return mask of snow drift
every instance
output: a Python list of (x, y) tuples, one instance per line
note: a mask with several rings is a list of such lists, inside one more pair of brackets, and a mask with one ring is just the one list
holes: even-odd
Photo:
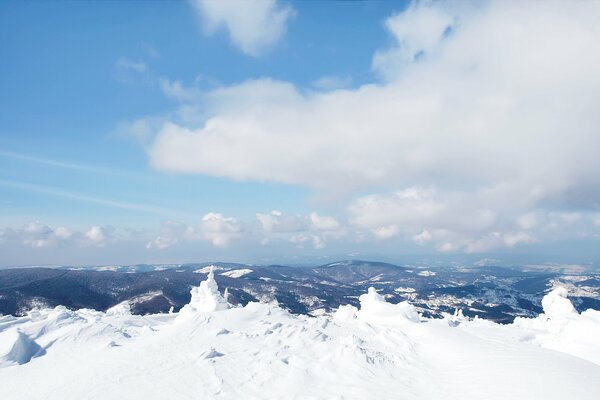
[(244, 307), (231, 307), (219, 292), (211, 270), (206, 281), (192, 289), (192, 300), (179, 313), (142, 316), (129, 314), (127, 305), (119, 305), (105, 313), (89, 310), (70, 311), (63, 307), (34, 311), (24, 317), (0, 316), (0, 386), (3, 399), (161, 399), (170, 398), (193, 399), (368, 399), (383, 398), (412, 399), (596, 399), (600, 390), (600, 312), (591, 310), (579, 314), (573, 309), (564, 289), (556, 288), (543, 299), (544, 313), (535, 319), (518, 318), (512, 325), (500, 325), (480, 319), (468, 320), (460, 311), (439, 320), (423, 319), (409, 303), (390, 304), (372, 288), (360, 298), (360, 309), (344, 305), (332, 316), (313, 317), (293, 315), (275, 305), (251, 303)]

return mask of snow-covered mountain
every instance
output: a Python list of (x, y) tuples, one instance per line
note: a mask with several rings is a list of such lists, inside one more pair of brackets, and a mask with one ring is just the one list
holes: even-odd
[(567, 289), (559, 286), (544, 297), (542, 303), (544, 313), (535, 318), (518, 318), (511, 324), (503, 325), (477, 318), (469, 319), (459, 311), (440, 319), (424, 318), (410, 302), (387, 303), (383, 293), (373, 288), (360, 296), (358, 308), (348, 304), (339, 308), (332, 316), (314, 317), (292, 314), (277, 305), (253, 302), (240, 306), (229, 305), (218, 289), (214, 273), (208, 272), (206, 280), (192, 290), (190, 302), (177, 313), (144, 315), (131, 315), (128, 302), (102, 312), (85, 309), (73, 311), (63, 307), (35, 310), (22, 317), (0, 316), (0, 388), (3, 400), (34, 399), (276, 399), (597, 399), (600, 388), (600, 312), (592, 310), (578, 313), (567, 298)]
[(600, 310), (600, 274), (583, 270), (567, 272), (550, 268), (447, 265), (437, 268), (427, 264), (397, 265), (379, 262), (351, 260), (341, 261), (319, 266), (294, 267), (277, 265), (266, 266), (223, 263), (163, 265), (106, 266), (83, 268), (24, 268), (0, 270), (0, 314), (24, 315), (33, 308), (51, 308), (61, 304), (70, 309), (89, 308), (104, 311), (117, 304), (127, 302), (134, 314), (166, 313), (172, 308), (177, 311), (190, 301), (190, 289), (204, 279), (209, 269), (214, 268), (216, 280), (223, 291), (227, 289), (229, 303), (244, 305), (252, 301), (275, 303), (293, 313), (318, 315), (331, 312), (344, 304), (359, 306), (359, 296), (372, 286), (385, 295), (387, 302), (396, 303), (408, 300), (426, 317), (439, 317), (458, 308), (462, 308), (466, 316), (482, 318), (504, 323), (512, 322), (516, 316), (533, 317), (542, 312), (541, 299), (556, 284), (568, 287), (571, 300), (579, 312), (591, 308)]

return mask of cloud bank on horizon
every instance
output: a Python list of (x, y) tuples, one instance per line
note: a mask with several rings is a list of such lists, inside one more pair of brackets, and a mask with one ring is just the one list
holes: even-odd
[[(600, 2), (568, 2), (526, 3), (491, 1), (472, 3), (414, 1), (401, 11), (390, 15), (380, 27), (389, 33), (390, 44), (374, 50), (369, 61), (377, 80), (355, 86), (345, 77), (343, 85), (315, 85), (308, 87), (275, 77), (264, 76), (208, 89), (163, 77), (156, 80), (164, 95), (178, 104), (172, 112), (139, 119), (127, 125), (131, 132), (143, 126), (149, 162), (156, 171), (172, 174), (194, 174), (236, 181), (265, 182), (309, 188), (315, 195), (314, 202), (327, 204), (330, 212), (302, 214), (259, 210), (251, 221), (210, 209), (195, 222), (164, 221), (158, 233), (146, 232), (130, 240), (142, 242), (148, 251), (160, 251), (185, 243), (203, 242), (222, 249), (243, 242), (245, 246), (281, 246), (318, 250), (332, 247), (349, 251), (357, 244), (390, 242), (405, 243), (430, 251), (475, 253), (559, 240), (598, 239), (600, 224), (600, 156), (600, 115), (597, 110), (600, 99)], [(251, 58), (259, 58), (283, 39), (291, 21), (303, 18), (290, 4), (273, 0), (255, 2), (194, 0), (192, 4), (207, 35), (226, 34), (232, 45)], [(0, 240), (18, 240), (40, 247), (75, 238), (80, 243), (104, 243), (115, 234), (95, 230), (66, 236), (60, 228), (30, 228), (0, 230)], [(128, 68), (145, 74), (146, 64), (129, 63)], [(342, 81), (342, 77), (327, 77), (328, 81)]]

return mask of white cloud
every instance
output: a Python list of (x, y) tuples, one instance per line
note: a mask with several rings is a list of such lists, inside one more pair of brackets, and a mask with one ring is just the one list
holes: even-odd
[(23, 244), (35, 248), (40, 248), (54, 246), (62, 239), (67, 232), (65, 228), (60, 227), (55, 229), (48, 225), (35, 221), (34, 222), (30, 222), (25, 225), (22, 230), (14, 232), (13, 233), (20, 237)]
[(308, 226), (306, 219), (301, 216), (297, 216), (283, 213), (279, 211), (275, 210), (268, 214), (256, 214), (257, 219), (259, 222), (262, 229), (267, 232), (296, 232), (306, 230)]
[(438, 3), (424, 1), (422, 2), (414, 2), (403, 12), (386, 19), (385, 26), (397, 42), (393, 48), (383, 51), (378, 51), (373, 58), (373, 68), (388, 79), (392, 79), (402, 72), (404, 66), (429, 56), (441, 43), (444, 36), (453, 26), (455, 19), (444, 6)]
[(296, 13), (290, 5), (282, 5), (276, 0), (255, 0), (251, 1), (241, 0), (191, 0), (202, 19), (205, 30), (208, 34), (212, 34), (222, 29), (226, 29), (233, 44), (246, 54), (253, 56), (257, 56), (273, 46), (283, 37), (286, 32), (288, 22)]
[(297, 245), (298, 248), (303, 248), (305, 243), (311, 243), (313, 248), (317, 250), (325, 247), (326, 245), (321, 236), (303, 233), (293, 235), (289, 238), (289, 242)]
[(525, 230), (534, 228), (538, 223), (538, 217), (535, 213), (531, 212), (522, 215), (517, 218), (517, 223), (520, 228)]
[(160, 78), (158, 81), (158, 85), (166, 97), (183, 102), (190, 102), (197, 101), (201, 99), (202, 94), (200, 90), (197, 86), (187, 86), (183, 85), (181, 81), (176, 80), (172, 81), (166, 78)]
[(102, 246), (109, 240), (114, 239), (114, 229), (110, 227), (91, 226), (87, 231), (75, 231), (62, 226), (55, 227), (36, 221), (31, 221), (21, 228), (4, 228), (0, 234), (1, 241), (7, 241), (21, 244), (28, 247), (41, 249), (66, 245), (79, 247), (91, 245)]
[(146, 71), (146, 64), (142, 61), (134, 61), (127, 58), (120, 58), (116, 63), (117, 68), (124, 70), (133, 71), (133, 72), (142, 73)]
[(326, 91), (331, 90), (342, 89), (351, 87), (352, 82), (352, 78), (348, 76), (324, 76), (312, 82), (312, 86), (318, 89)]
[(563, 213), (560, 213), (558, 216), (562, 221), (568, 224), (572, 224), (577, 222), (581, 220), (582, 219), (582, 215), (580, 213), (576, 212), (567, 212)]
[(393, 225), (387, 225), (372, 229), (372, 233), (379, 239), (383, 239), (383, 240), (392, 238), (396, 236), (400, 233), (400, 228), (396, 225), (391, 224)]
[(232, 240), (234, 240), (240, 237), (242, 229), (241, 225), (238, 220), (232, 217), (226, 217), (221, 214), (212, 212), (203, 216), (201, 223), (201, 230), (204, 239), (210, 241), (215, 246), (220, 247), (224, 247), (230, 244)]
[[(159, 133), (150, 152), (152, 164), (162, 170), (199, 173), (223, 177), (306, 185), (322, 190), (360, 188), (376, 185), (403, 187), (412, 182), (435, 186), (492, 187), (501, 185), (513, 187), (516, 192), (537, 186), (541, 197), (563, 202), (583, 201), (600, 193), (588, 193), (600, 177), (589, 172), (598, 170), (600, 162), (592, 149), (599, 118), (594, 106), (600, 99), (600, 77), (593, 66), (600, 63), (600, 36), (593, 16), (599, 14), (597, 3), (589, 2), (562, 8), (553, 4), (542, 7), (504, 2), (480, 7), (459, 17), (454, 33), (442, 39), (438, 50), (425, 60), (405, 66), (394, 80), (383, 84), (365, 85), (356, 89), (304, 94), (289, 83), (263, 79), (214, 90), (204, 97), (209, 117), (200, 129), (167, 123)], [(235, 163), (222, 163), (222, 159), (233, 159)]]
[(432, 234), (427, 230), (423, 230), (422, 232), (415, 235), (413, 235), (413, 241), (419, 245), (423, 245), (429, 242), (432, 238)]
[(308, 215), (296, 215), (286, 214), (275, 210), (268, 214), (257, 214), (256, 216), (259, 223), (259, 230), (253, 234), (266, 236), (261, 240), (261, 244), (265, 245), (279, 241), (287, 241), (301, 247), (308, 243), (312, 243), (313, 249), (321, 249), (326, 247), (326, 239), (338, 239), (346, 235), (344, 227), (339, 221), (332, 217), (312, 212)]
[(140, 79), (145, 77), (147, 71), (147, 67), (144, 61), (140, 60), (135, 61), (124, 57), (119, 59), (115, 63), (114, 72), (114, 76), (116, 80), (122, 83), (127, 84), (139, 81)]
[(182, 223), (168, 220), (163, 222), (159, 230), (159, 235), (157, 236), (146, 244), (146, 249), (154, 249), (163, 250), (171, 247), (177, 244), (181, 241), (190, 241), (199, 239), (199, 236), (195, 229)]
[(99, 247), (103, 247), (109, 242), (111, 242), (118, 238), (115, 237), (115, 228), (108, 226), (92, 226), (83, 234), (83, 238), (82, 243), (85, 245), (90, 245)]
[(93, 242), (100, 242), (104, 241), (105, 237), (103, 230), (100, 226), (93, 226), (85, 233), (85, 237), (86, 237)]
[(313, 228), (320, 231), (335, 231), (341, 229), (341, 224), (334, 218), (330, 216), (321, 216), (315, 212), (311, 212), (309, 216), (310, 221)]
[[(196, 119), (187, 104), (185, 120), (167, 120), (148, 151), (152, 165), (157, 169), (174, 172), (197, 173), (240, 180), (269, 181), (313, 187), (321, 194), (373, 193), (350, 200), (347, 209), (347, 225), (380, 238), (401, 238), (421, 244), (431, 244), (442, 251), (482, 251), (499, 246), (513, 246), (538, 240), (546, 232), (581, 220), (568, 210), (584, 215), (600, 203), (600, 160), (594, 150), (600, 146), (598, 105), (600, 101), (600, 30), (597, 23), (600, 7), (598, 2), (544, 3), (487, 2), (475, 5), (464, 3), (417, 2), (385, 22), (395, 44), (375, 54), (372, 65), (386, 80), (348, 90), (303, 91), (290, 83), (265, 78), (211, 90), (198, 99)], [(259, 218), (263, 230), (271, 232), (293, 224), (276, 220), (282, 216), (268, 215)]]

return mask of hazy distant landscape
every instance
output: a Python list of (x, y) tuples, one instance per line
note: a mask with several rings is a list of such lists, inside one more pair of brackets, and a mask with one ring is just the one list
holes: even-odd
[(444, 313), (451, 313), (460, 308), (465, 315), (505, 323), (511, 322), (516, 316), (533, 317), (542, 312), (541, 299), (554, 286), (568, 287), (571, 301), (580, 312), (590, 308), (600, 310), (600, 274), (592, 268), (558, 267), (554, 266), (504, 267), (489, 265), (427, 267), (422, 265), (400, 266), (387, 263), (352, 260), (311, 267), (264, 266), (226, 263), (207, 263), (172, 265), (146, 265), (93, 267), (25, 268), (0, 270), (0, 314), (24, 315), (31, 309), (62, 305), (72, 309), (87, 308), (103, 311), (120, 303), (127, 303), (134, 314), (146, 314), (176, 312), (190, 300), (190, 288), (198, 285), (212, 267), (222, 292), (227, 289), (229, 303), (242, 305), (258, 301), (276, 304), (292, 313), (318, 315), (329, 314), (344, 304), (358, 305), (358, 297), (373, 286), (391, 303), (409, 301), (424, 316), (441, 318)]

